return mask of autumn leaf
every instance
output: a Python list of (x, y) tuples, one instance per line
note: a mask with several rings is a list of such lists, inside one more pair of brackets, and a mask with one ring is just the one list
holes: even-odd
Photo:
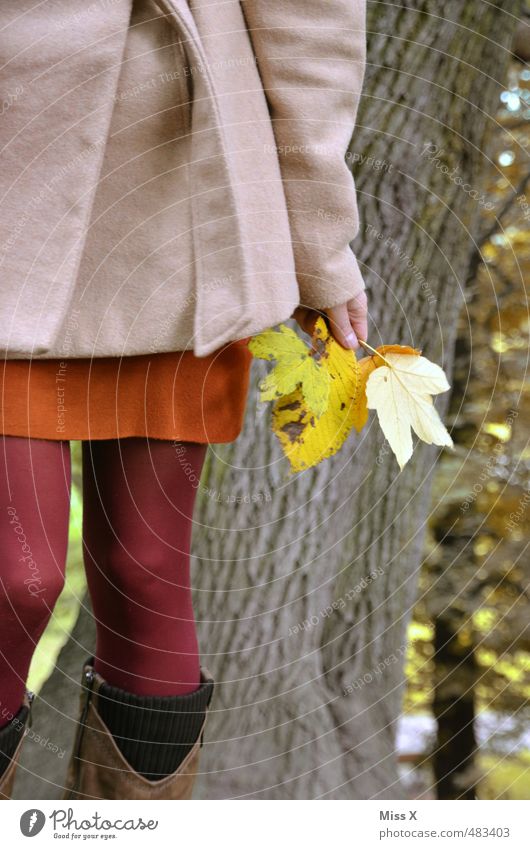
[(421, 355), (421, 350), (406, 346), (394, 344), (380, 346), (374, 349), (374, 354), (363, 358), (359, 361), (360, 373), (360, 378), (362, 389), (359, 393), (357, 406), (354, 415), (354, 426), (358, 432), (364, 427), (368, 419), (369, 414), (366, 393), (366, 385), (368, 378), (374, 369), (385, 364), (385, 353), (410, 354)]
[(277, 364), (272, 370), (260, 383), (260, 401), (271, 401), (287, 395), (300, 388), (305, 404), (317, 418), (325, 411), (328, 405), (330, 377), (317, 358), (312, 355), (312, 351), (292, 329), (281, 324), (278, 331), (267, 330), (253, 337), (249, 342), (249, 348), (255, 357), (270, 360), (276, 360)]
[(388, 345), (387, 352), (382, 354), (383, 364), (374, 366), (366, 381), (366, 390), (367, 408), (376, 410), (379, 422), (384, 434), (402, 469), (411, 457), (413, 449), (411, 429), (426, 443), (453, 447), (453, 442), (434, 406), (432, 396), (448, 390), (450, 386), (442, 368), (417, 353), (388, 352)]
[(361, 389), (359, 364), (354, 352), (343, 348), (332, 336), (323, 318), (319, 317), (315, 324), (312, 340), (314, 348), (313, 356), (329, 377), (329, 397), (327, 407), (320, 417), (315, 416), (307, 403), (300, 387), (276, 402), (273, 408), (273, 430), (279, 439), (293, 472), (301, 471), (315, 465), (338, 451), (350, 432), (356, 419)]

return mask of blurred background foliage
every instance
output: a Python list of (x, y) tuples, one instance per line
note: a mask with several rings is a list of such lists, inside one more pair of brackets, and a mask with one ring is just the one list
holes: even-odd
[(459, 787), (472, 785), (478, 798), (530, 798), (530, 567), (528, 547), (530, 538), (530, 383), (528, 375), (529, 312), (525, 284), (530, 275), (530, 71), (524, 62), (513, 60), (506, 90), (501, 93), (496, 121), (491, 121), (486, 177), (488, 203), (481, 207), (482, 235), (472, 253), (469, 278), (463, 282), (465, 306), (461, 313), (449, 421), (457, 452), (444, 452), (436, 471), (431, 519), (418, 600), (411, 629), (405, 716), (430, 712), (437, 722), (414, 761), (415, 768), (427, 774), (415, 782), (424, 789), (436, 785), (441, 798), (459, 798)]
[[(530, 522), (530, 384), (528, 366), (530, 320), (524, 283), (530, 274), (530, 69), (514, 58), (507, 87), (500, 95), (497, 117), (490, 122), (490, 149), (485, 152), (484, 176), (492, 209), (481, 207), (482, 237), (472, 251), (469, 279), (462, 281), (464, 306), (461, 314), (449, 425), (457, 451), (443, 454), (436, 472), (431, 521), (417, 607), (411, 624), (403, 723), (398, 740), (402, 774), (412, 797), (462, 798), (471, 791), (478, 798), (530, 798), (530, 659), (529, 592), (530, 565), (528, 553)], [(69, 550), (66, 585), (32, 660), (28, 687), (38, 692), (51, 673), (57, 657), (75, 623), (86, 588), (81, 551), (82, 508), (80, 443), (72, 442), (73, 485)]]

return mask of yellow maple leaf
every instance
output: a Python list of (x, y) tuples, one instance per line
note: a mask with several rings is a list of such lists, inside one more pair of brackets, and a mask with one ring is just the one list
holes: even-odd
[(329, 375), (329, 397), (326, 410), (317, 418), (307, 403), (302, 391), (298, 388), (276, 402), (273, 408), (273, 430), (279, 439), (293, 472), (301, 471), (315, 465), (338, 451), (347, 437), (357, 419), (361, 393), (360, 368), (354, 351), (345, 349), (333, 338), (323, 318), (319, 317), (315, 324), (312, 340), (314, 348), (313, 357)]
[(307, 406), (316, 417), (321, 416), (328, 406), (330, 378), (329, 374), (294, 330), (281, 324), (278, 331), (268, 330), (254, 336), (247, 345), (255, 357), (270, 360), (276, 360), (277, 364), (260, 383), (260, 401), (272, 401), (287, 395), (299, 388)]

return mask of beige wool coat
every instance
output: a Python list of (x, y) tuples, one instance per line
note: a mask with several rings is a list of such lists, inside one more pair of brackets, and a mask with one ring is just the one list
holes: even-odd
[(347, 300), (365, 287), (351, 244), (359, 229), (355, 185), (344, 158), (354, 129), (365, 69), (365, 0), (53, 0), (1, 0), (0, 11), (0, 347), (5, 358), (121, 356), (192, 349), (200, 357), (287, 319), (299, 303), (323, 309)]

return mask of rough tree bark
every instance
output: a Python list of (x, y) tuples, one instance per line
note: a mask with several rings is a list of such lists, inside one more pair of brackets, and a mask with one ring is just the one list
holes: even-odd
[(77, 728), (81, 670), (82, 663), (95, 647), (95, 625), (91, 609), (90, 600), (87, 596), (81, 605), (79, 617), (68, 641), (60, 653), (54, 672), (41, 689), (33, 707), (33, 722), (22, 750), (13, 793), (14, 799), (60, 799), (63, 791), (67, 765)]
[[(194, 577), (203, 659), (218, 681), (204, 751), (199, 795), (210, 798), (402, 798), (394, 751), (394, 734), (401, 707), (406, 630), (415, 596), (436, 451), (422, 443), (401, 475), (373, 416), (361, 436), (353, 436), (337, 457), (304, 474), (291, 478), (252, 394), (244, 433), (233, 445), (212, 447), (197, 504)], [(465, 280), (474, 230), (486, 130), (501, 90), (515, 19), (496, 2), (449, 0), (402, 0), (396, 4), (368, 3), (369, 60), (362, 105), (350, 157), (358, 186), (362, 226), (355, 246), (366, 273), (372, 321), (368, 342), (413, 344), (451, 374), (457, 313), (464, 299), (459, 282)], [(19, 798), (31, 797), (31, 774), (25, 772), (16, 791)], [(75, 717), (77, 692), (55, 710)], [(447, 404), (447, 394), (435, 402), (443, 417)], [(86, 643), (77, 649), (78, 671), (86, 652)], [(35, 724), (47, 709), (41, 700), (35, 711)], [(64, 675), (61, 656), (52, 680)], [(456, 184), (455, 174), (472, 187), (473, 192)]]

